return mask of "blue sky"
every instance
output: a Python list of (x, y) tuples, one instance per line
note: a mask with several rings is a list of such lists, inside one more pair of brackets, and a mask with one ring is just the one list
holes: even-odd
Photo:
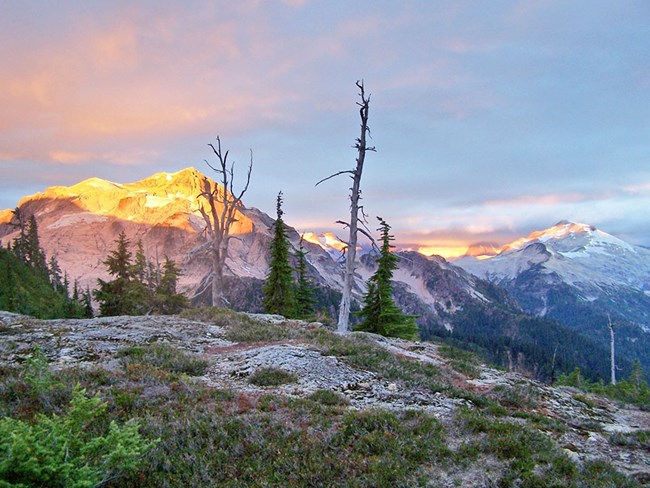
[(365, 208), (371, 216), (380, 215), (391, 224), (400, 245), (450, 255), (477, 241), (505, 242), (565, 219), (588, 223), (638, 244), (650, 245), (650, 108), (650, 2), (640, 1), (350, 1), (244, 1), (232, 2), (0, 2), (0, 208), (14, 207), (21, 196), (94, 176), (127, 183), (160, 171), (176, 171), (190, 165), (209, 172), (203, 160), (211, 156), (207, 145), (217, 134), (244, 168), (251, 147), (254, 154), (253, 180), (245, 202), (272, 214), (277, 191), (284, 191), (286, 222), (304, 231), (337, 230), (333, 222), (346, 217), (349, 182), (343, 176), (314, 188), (315, 182), (334, 172), (353, 168), (358, 124), (356, 79), (363, 78), (371, 97), (370, 124), (377, 153), (369, 154), (362, 183)]

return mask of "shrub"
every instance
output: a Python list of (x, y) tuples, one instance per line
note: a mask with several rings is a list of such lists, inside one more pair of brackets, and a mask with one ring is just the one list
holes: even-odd
[(337, 406), (348, 405), (349, 401), (345, 397), (338, 393), (330, 390), (320, 389), (311, 394), (309, 398), (312, 400), (327, 406)]
[(0, 420), (0, 478), (9, 483), (20, 485), (83, 487), (95, 486), (110, 479), (133, 470), (138, 466), (140, 458), (152, 445), (140, 436), (137, 422), (130, 421), (123, 425), (112, 422), (108, 425), (103, 422), (106, 405), (100, 402), (98, 396), (86, 397), (85, 390), (75, 387), (67, 414), (63, 416), (54, 415), (50, 417), (40, 414), (36, 418), (36, 422), (32, 424), (6, 417)]
[(249, 376), (248, 382), (258, 386), (276, 386), (296, 382), (298, 378), (295, 374), (278, 368), (268, 367), (259, 369)]
[(150, 365), (171, 372), (187, 374), (191, 376), (200, 376), (204, 374), (208, 364), (206, 360), (199, 358), (194, 355), (186, 353), (168, 344), (160, 343), (156, 343), (143, 346), (132, 346), (121, 349), (118, 353), (118, 356), (123, 358), (124, 364), (141, 364)]

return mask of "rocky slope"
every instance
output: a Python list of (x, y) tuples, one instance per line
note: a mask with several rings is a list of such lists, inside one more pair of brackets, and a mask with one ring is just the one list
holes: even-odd
[[(38, 345), (43, 350), (55, 368), (82, 367), (100, 367), (115, 371), (123, 367), (118, 353), (129, 345), (166, 344), (200, 356), (208, 362), (205, 374), (197, 379), (205, 384), (236, 391), (251, 398), (271, 394), (305, 399), (316, 391), (331, 390), (345, 399), (349, 409), (364, 410), (378, 408), (399, 411), (407, 409), (424, 411), (440, 420), (450, 433), (449, 441), (451, 449), (470, 441), (471, 435), (458, 427), (458, 416), (465, 412), (480, 409), (485, 401), (492, 402), (491, 410), (500, 411), (497, 421), (524, 425), (543, 433), (577, 465), (602, 458), (641, 483), (650, 483), (650, 450), (632, 442), (620, 442), (650, 430), (650, 413), (568, 388), (552, 388), (519, 375), (493, 369), (465, 357), (461, 360), (436, 344), (411, 342), (358, 333), (338, 340), (320, 324), (289, 321), (277, 316), (230, 316), (207, 320), (163, 316), (153, 317), (112, 317), (84, 320), (41, 321), (0, 311), (0, 366), (14, 365), (25, 361)], [(436, 486), (492, 486), (506, 467), (494, 457), (480, 457), (472, 466), (448, 466), (436, 474)], [(255, 371), (268, 367), (279, 368), (295, 375), (292, 383), (274, 387), (255, 386), (248, 380)], [(432, 388), (416, 376), (416, 371), (430, 371), (443, 386)], [(347, 347), (365, 351), (364, 367), (350, 359), (352, 352)], [(390, 364), (391, 368), (383, 368), (369, 358), (381, 358), (382, 364)], [(411, 372), (399, 375), (395, 370)]]

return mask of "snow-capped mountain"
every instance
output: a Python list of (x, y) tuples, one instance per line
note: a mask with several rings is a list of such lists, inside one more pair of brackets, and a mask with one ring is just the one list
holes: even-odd
[(562, 221), (552, 227), (541, 231), (536, 231), (503, 247), (498, 255), (480, 260), (464, 257), (454, 263), (478, 276), (497, 282), (512, 280), (529, 270), (539, 268), (541, 273), (557, 275), (563, 282), (581, 290), (587, 300), (596, 298), (598, 294), (612, 286), (622, 286), (644, 291), (650, 289), (650, 250), (639, 246), (635, 246), (589, 225)]
[(646, 365), (650, 363), (650, 250), (631, 244), (589, 225), (563, 221), (550, 228), (534, 232), (505, 246), (499, 254), (487, 259), (479, 260), (466, 256), (453, 262), (476, 275), (505, 288), (524, 310), (535, 315), (553, 319), (605, 345), (609, 343), (608, 323), (613, 322), (617, 331), (617, 343), (623, 355), (640, 359)]

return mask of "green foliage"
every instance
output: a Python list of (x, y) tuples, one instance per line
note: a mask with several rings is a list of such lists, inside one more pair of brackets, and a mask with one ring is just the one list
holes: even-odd
[(83, 389), (75, 388), (67, 414), (63, 416), (53, 415), (49, 417), (41, 414), (37, 415), (36, 421), (32, 424), (6, 417), (0, 420), (0, 478), (9, 486), (37, 486), (92, 487), (120, 475), (130, 473), (138, 467), (141, 457), (153, 445), (142, 439), (138, 431), (139, 424), (132, 420), (121, 426), (113, 421), (106, 426), (103, 419), (107, 404), (101, 403), (98, 396), (87, 397)]
[[(580, 469), (562, 452), (557, 448), (547, 436), (537, 430), (512, 422), (497, 420), (475, 411), (461, 408), (457, 416), (457, 422), (463, 431), (476, 435), (476, 441), (470, 445), (486, 454), (491, 455), (507, 463), (498, 485), (505, 487), (515, 486), (532, 487), (631, 487), (636, 485), (633, 481), (616, 471), (610, 464), (600, 461), (588, 462)], [(456, 454), (475, 453), (467, 445)]]
[(302, 236), (301, 237), (298, 250), (295, 254), (297, 259), (297, 275), (295, 296), (296, 300), (296, 317), (304, 319), (311, 318), (314, 314), (316, 301), (314, 297), (314, 289), (309, 281), (307, 277), (307, 267), (306, 252), (304, 248), (304, 242)]
[(118, 356), (121, 357), (124, 364), (144, 364), (154, 366), (170, 372), (174, 372), (187, 374), (191, 376), (199, 376), (204, 375), (208, 364), (206, 360), (186, 353), (168, 344), (160, 343), (156, 343), (143, 346), (134, 346), (126, 347), (118, 351)]
[(379, 217), (382, 246), (377, 260), (378, 268), (368, 282), (368, 289), (364, 299), (364, 304), (362, 310), (356, 314), (363, 319), (353, 330), (370, 332), (392, 337), (399, 337), (413, 340), (418, 338), (418, 330), (414, 316), (405, 315), (395, 303), (392, 297), (392, 287), (391, 280), (399, 258), (391, 250), (392, 246), (390, 242), (395, 238), (389, 234), (390, 226)]
[(345, 397), (338, 393), (330, 390), (320, 389), (309, 396), (309, 400), (315, 401), (324, 405), (333, 406), (341, 406), (348, 405), (349, 401)]
[[(645, 410), (650, 410), (650, 389), (639, 361), (634, 362), (631, 374), (627, 380), (620, 380), (615, 385), (609, 384), (605, 385), (602, 381), (597, 382), (593, 382), (583, 376), (579, 368), (575, 368), (573, 372), (567, 375), (561, 375), (555, 384), (559, 386), (569, 386), (581, 389), (585, 391), (605, 396), (626, 403), (635, 404)], [(581, 394), (577, 399), (588, 404), (592, 402)]]
[(83, 304), (70, 298), (62, 286), (54, 286), (50, 281), (49, 272), (37, 269), (22, 260), (12, 251), (0, 247), (0, 309), (44, 319), (65, 318), (65, 317), (80, 318), (84, 316), (84, 309)]
[(254, 319), (247, 314), (224, 308), (212, 307), (188, 309), (181, 312), (180, 316), (185, 318), (210, 322), (225, 328), (225, 338), (234, 342), (245, 342), (276, 341), (301, 337), (304, 333), (303, 327), (297, 327), (289, 322), (279, 323), (273, 323)]
[[(125, 430), (130, 418), (137, 418), (141, 427), (125, 440), (98, 441), (106, 450), (89, 456), (90, 461), (79, 465), (103, 469), (99, 483), (108, 488), (191, 486), (427, 486), (436, 485), (438, 473), (453, 473), (471, 464), (481, 471), (487, 458), (497, 468), (483, 479), (492, 486), (551, 487), (609, 487), (638, 486), (605, 463), (599, 461), (577, 466), (543, 434), (523, 424), (530, 422), (537, 428), (549, 420), (540, 415), (527, 414), (510, 423), (501, 411), (498, 420), (485, 414), (496, 409), (491, 405), (483, 410), (463, 409), (449, 432), (431, 415), (423, 411), (348, 410), (334, 391), (319, 390), (305, 400), (216, 389), (177, 372), (164, 357), (176, 357), (171, 345), (154, 344), (122, 350), (120, 367), (109, 370), (80, 368), (49, 372), (43, 355), (35, 352), (32, 362), (16, 368), (0, 367), (0, 412), (23, 411), (23, 404), (33, 388), (45, 388), (54, 404), (46, 419), (70, 419), (70, 398), (78, 393), (71, 385), (80, 384), (89, 392), (100, 392), (105, 404), (96, 405), (97, 394), (84, 395), (82, 400), (98, 413), (82, 432), (72, 430), (89, 446), (94, 438), (110, 438), (111, 422)], [(343, 338), (322, 328), (295, 328), (301, 339), (319, 347), (327, 354), (343, 354), (347, 363), (376, 372), (380, 378), (398, 379), (411, 387), (426, 388), (434, 377), (445, 378), (436, 368), (393, 356), (360, 333)], [(110, 472), (102, 461), (118, 445), (127, 446), (139, 433), (141, 439), (159, 439), (154, 446), (133, 456), (139, 467), (135, 467), (127, 460)], [(75, 481), (84, 481), (79, 473), (61, 483), (42, 481), (21, 483), (42, 486), (74, 486)], [(222, 312), (213, 317), (246, 326), (245, 315), (229, 316)], [(65, 463), (80, 459), (79, 450), (71, 451), (64, 463), (52, 462), (62, 477)], [(37, 425), (42, 415), (31, 411), (23, 426)], [(640, 433), (637, 437), (617, 441), (634, 445), (648, 439)], [(69, 390), (71, 394), (54, 397), (52, 392)], [(89, 416), (76, 415), (78, 424)], [(193, 357), (191, 353), (178, 351), (179, 355)], [(17, 482), (5, 476), (4, 483)], [(5, 452), (0, 446), (0, 460)]]
[(282, 191), (277, 196), (277, 217), (272, 226), (274, 233), (270, 246), (270, 269), (263, 288), (264, 298), (264, 308), (266, 313), (277, 314), (287, 317), (295, 317), (297, 312), (296, 307), (296, 291), (293, 276), (293, 270), (289, 262), (289, 243), (285, 224), (282, 218), (283, 212), (281, 208), (282, 202)]
[(176, 288), (180, 272), (175, 263), (166, 257), (162, 277), (158, 277), (152, 263), (147, 263), (141, 241), (136, 244), (135, 262), (132, 262), (132, 254), (129, 250), (130, 243), (125, 233), (121, 232), (116, 240), (116, 249), (111, 252), (104, 262), (110, 275), (115, 278), (109, 282), (98, 278), (98, 288), (93, 292), (100, 306), (100, 314), (105, 316), (126, 315), (139, 315), (150, 313), (170, 314), (177, 313), (189, 304), (187, 298), (181, 293), (177, 293)]
[(257, 370), (249, 376), (248, 381), (252, 384), (259, 386), (277, 386), (296, 382), (298, 378), (295, 374), (279, 368), (269, 367), (261, 368)]

